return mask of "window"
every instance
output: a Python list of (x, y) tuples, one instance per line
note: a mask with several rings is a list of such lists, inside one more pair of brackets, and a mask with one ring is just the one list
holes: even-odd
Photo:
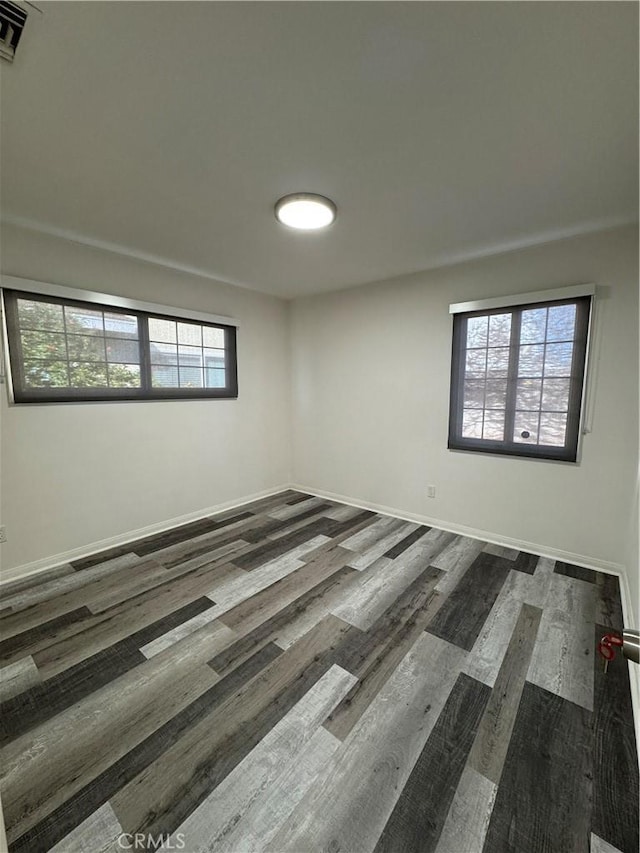
[(589, 294), (507, 307), (500, 306), (470, 311), (455, 311), (459, 306), (452, 306), (454, 317), (449, 439), (449, 448), (570, 461), (576, 461), (577, 456), (591, 298)]
[(236, 338), (235, 326), (167, 315), (144, 310), (44, 294), (5, 289), (3, 295), (14, 401), (20, 403), (65, 402), (76, 401), (237, 397)]

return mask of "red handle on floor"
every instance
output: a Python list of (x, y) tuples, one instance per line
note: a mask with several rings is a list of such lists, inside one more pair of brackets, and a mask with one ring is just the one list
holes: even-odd
[(603, 636), (599, 643), (598, 650), (601, 656), (608, 661), (612, 660), (615, 656), (615, 646), (622, 647), (623, 643), (623, 638), (613, 634), (608, 634)]

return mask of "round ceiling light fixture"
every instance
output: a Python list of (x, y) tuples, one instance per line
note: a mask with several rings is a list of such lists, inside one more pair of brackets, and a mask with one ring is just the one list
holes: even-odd
[(336, 205), (329, 199), (321, 195), (310, 193), (293, 193), (280, 198), (275, 206), (275, 216), (279, 222), (291, 228), (308, 231), (321, 229), (333, 224), (337, 213)]

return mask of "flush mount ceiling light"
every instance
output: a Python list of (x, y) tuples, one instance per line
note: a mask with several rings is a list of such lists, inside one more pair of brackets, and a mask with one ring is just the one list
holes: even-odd
[(336, 205), (329, 199), (320, 195), (311, 193), (295, 193), (284, 196), (275, 204), (275, 215), (279, 222), (289, 227), (301, 230), (315, 230), (324, 228), (332, 224), (336, 217)]

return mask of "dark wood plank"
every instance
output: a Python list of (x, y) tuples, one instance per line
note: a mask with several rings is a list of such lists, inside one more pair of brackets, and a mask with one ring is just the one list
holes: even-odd
[(491, 692), (489, 687), (464, 674), (460, 674), (423, 750), (416, 763), (375, 848), (375, 853), (395, 853), (399, 851), (431, 853), (436, 847), (478, 726)]
[(44, 853), (61, 840), (73, 829), (93, 813), (139, 773), (154, 762), (183, 735), (263, 670), (283, 652), (276, 646), (271, 644), (262, 648), (258, 653), (212, 687), (119, 760), (93, 780), (35, 826), (11, 844), (11, 853)]
[(404, 552), (413, 544), (431, 530), (431, 527), (422, 525), (409, 534), (398, 543), (382, 555), (390, 559), (394, 559)]
[(470, 652), (514, 562), (485, 553), (480, 553), (471, 565), (428, 626), (427, 631)]
[(600, 624), (608, 627), (607, 634), (612, 628), (620, 634), (624, 626), (619, 580), (617, 576), (599, 572), (597, 581), (598, 595), (596, 621)]
[(531, 554), (521, 551), (515, 560), (511, 562), (511, 568), (518, 571), (529, 574), (533, 574), (537, 565), (539, 559), (538, 555)]
[(1, 640), (0, 645), (0, 662), (9, 660), (22, 650), (27, 650), (35, 644), (55, 637), (60, 629), (80, 622), (92, 615), (85, 605), (76, 609), (55, 617), (27, 630)]
[(529, 850), (538, 853), (576, 853), (590, 850), (591, 814), (593, 778), (593, 738), (591, 713), (582, 707), (526, 681), (515, 723), (483, 849), (484, 853), (522, 853)]
[(579, 566), (574, 565), (560, 561), (556, 561), (554, 569), (555, 573), (587, 582), (593, 584), (597, 583), (599, 573), (593, 570)]
[[(595, 656), (593, 725), (594, 729), (594, 787), (593, 832), (623, 853), (637, 853), (640, 843), (638, 831), (639, 819), (639, 796), (638, 763), (628, 665), (623, 656), (619, 652), (610, 664), (605, 675), (602, 660), (599, 655)], [(605, 625), (595, 625), (594, 644), (598, 643), (602, 636), (610, 631)]]
[(295, 497), (292, 498), (284, 502), (288, 505), (293, 505), (309, 499), (313, 496), (303, 493), (296, 493)]

